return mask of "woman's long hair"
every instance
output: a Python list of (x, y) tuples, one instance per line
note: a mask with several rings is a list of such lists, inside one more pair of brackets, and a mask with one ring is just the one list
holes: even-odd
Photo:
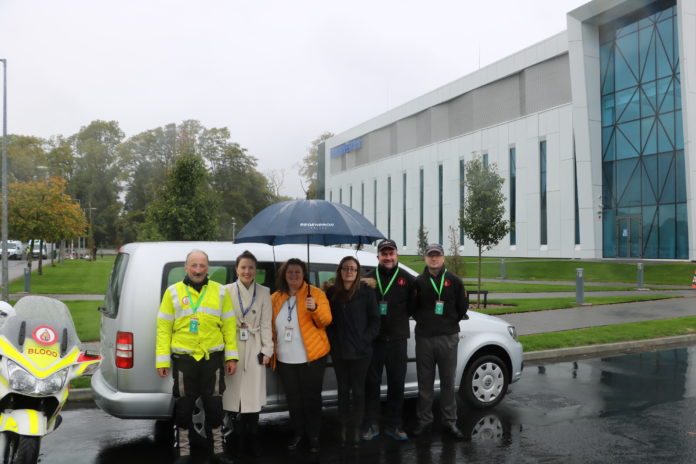
[(276, 289), (285, 293), (289, 294), (290, 289), (287, 283), (286, 277), (286, 273), (288, 266), (293, 265), (299, 266), (302, 270), (303, 274), (303, 280), (308, 283), (308, 273), (307, 266), (305, 262), (297, 258), (291, 258), (285, 262), (280, 266), (276, 280)]
[[(359, 287), (360, 286), (361, 268), (359, 261), (354, 256), (347, 256), (342, 259), (338, 265), (336, 272), (334, 299), (338, 301), (349, 301), (353, 296)], [(355, 262), (357, 269), (356, 278), (348, 289), (345, 288), (341, 272), (341, 270), (345, 263), (351, 261)]]

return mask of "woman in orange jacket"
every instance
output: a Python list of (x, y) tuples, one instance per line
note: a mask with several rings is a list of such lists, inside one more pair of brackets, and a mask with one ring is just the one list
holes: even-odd
[(288, 445), (288, 450), (293, 451), (297, 449), (305, 435), (308, 439), (309, 451), (315, 453), (319, 451), (319, 436), (321, 420), (323, 378), (330, 346), (325, 328), (333, 321), (329, 303), (324, 293), (318, 288), (308, 284), (308, 273), (306, 263), (294, 257), (281, 265), (278, 275), (276, 292), (272, 294), (273, 321), (272, 325), (275, 348), (274, 364), (278, 371), (285, 391), (294, 434)]

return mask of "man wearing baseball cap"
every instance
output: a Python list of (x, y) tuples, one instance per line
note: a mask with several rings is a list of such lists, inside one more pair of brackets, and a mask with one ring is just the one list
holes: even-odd
[(377, 250), (379, 263), (377, 268), (365, 276), (376, 280), (375, 289), (381, 317), (380, 331), (377, 338), (373, 343), (372, 356), (366, 383), (365, 424), (361, 436), (362, 440), (371, 440), (379, 434), (380, 393), (382, 373), (386, 368), (388, 390), (386, 414), (384, 418), (385, 434), (398, 441), (406, 441), (408, 437), (402, 428), (402, 411), (407, 363), (407, 340), (410, 334), (409, 321), (409, 304), (413, 295), (414, 278), (409, 273), (398, 267), (398, 254), (396, 242), (388, 239), (379, 243)]
[(432, 404), (433, 406), (435, 373), (436, 367), (440, 378), (440, 402), (443, 430), (455, 438), (463, 438), (463, 434), (456, 425), (457, 411), (454, 387), (457, 362), (457, 350), (459, 338), (459, 321), (466, 317), (468, 306), (468, 297), (460, 277), (446, 269), (444, 265), (445, 258), (442, 244), (431, 244), (426, 247), (425, 258), (426, 270), (416, 278), (413, 316), (416, 321), (415, 333), (416, 345), (416, 364), (419, 394), (416, 413), (418, 423), (412, 434), (418, 436), (430, 431), (433, 420)]

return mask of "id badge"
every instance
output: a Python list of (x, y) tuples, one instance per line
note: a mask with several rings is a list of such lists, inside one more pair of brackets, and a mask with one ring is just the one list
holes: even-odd
[(284, 336), (284, 341), (287, 342), (292, 342), (293, 332), (293, 327), (285, 327)]
[(441, 301), (439, 300), (435, 302), (435, 314), (438, 315), (443, 315), (444, 311), (444, 301)]
[(247, 341), (249, 338), (249, 329), (245, 326), (243, 326), (239, 328), (239, 336), (241, 341)]
[(379, 303), (379, 307), (380, 315), (385, 316), (387, 315), (387, 310), (388, 306), (387, 301), (380, 301)]
[(199, 320), (196, 318), (191, 318), (190, 321), (189, 332), (193, 334), (198, 334), (198, 332)]

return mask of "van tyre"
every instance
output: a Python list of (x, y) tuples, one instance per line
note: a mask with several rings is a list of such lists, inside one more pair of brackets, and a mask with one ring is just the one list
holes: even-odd
[(461, 397), (473, 407), (479, 409), (492, 407), (498, 404), (506, 394), (509, 383), (509, 373), (506, 365), (500, 358), (494, 355), (485, 355), (474, 360), (464, 372), (462, 378), (459, 392)]

